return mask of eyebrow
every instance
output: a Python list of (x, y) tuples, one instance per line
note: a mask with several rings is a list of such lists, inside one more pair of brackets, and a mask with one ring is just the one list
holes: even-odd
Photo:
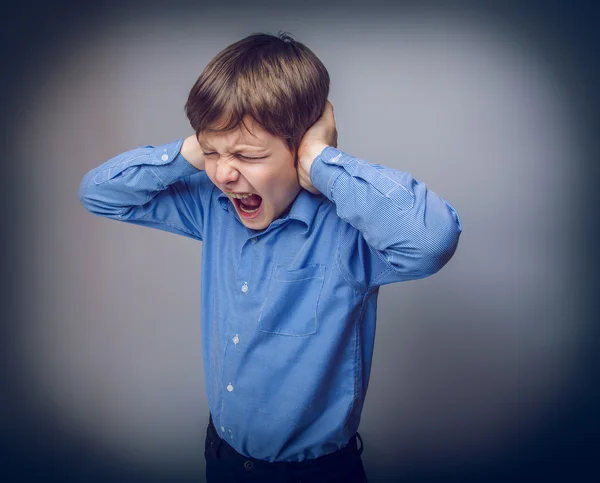
[[(257, 150), (263, 151), (267, 149), (266, 147), (253, 146), (247, 145), (237, 145), (232, 148), (231, 154), (239, 154), (240, 152), (245, 150), (249, 148)], [(199, 144), (201, 148), (216, 152), (216, 151), (211, 145), (199, 141)]]
[[(240, 143), (242, 144), (237, 144), (232, 147), (232, 149), (237, 149), (236, 153), (243, 149), (247, 148), (260, 149), (260, 150), (264, 149), (268, 149), (268, 146), (261, 146), (251, 145)], [(204, 141), (200, 141), (199, 137), (197, 137), (197, 139), (201, 147), (205, 147), (214, 151), (217, 151), (208, 142)]]

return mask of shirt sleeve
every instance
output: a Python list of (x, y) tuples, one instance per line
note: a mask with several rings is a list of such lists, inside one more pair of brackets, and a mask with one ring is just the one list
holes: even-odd
[(452, 205), (427, 188), (425, 184), (417, 181), (409, 174), (365, 161), (351, 156), (333, 147), (326, 147), (314, 161), (310, 170), (312, 184), (335, 205), (337, 215), (346, 223), (339, 235), (337, 264), (347, 277), (364, 290), (389, 283), (426, 277), (440, 270), (454, 254), (462, 228), (459, 217)]
[(79, 197), (84, 207), (93, 214), (121, 221), (155, 228), (193, 238), (202, 240), (204, 214), (214, 186), (204, 171), (200, 171), (188, 162), (180, 153), (183, 139), (158, 146), (143, 146), (120, 154), (87, 173), (80, 184)]

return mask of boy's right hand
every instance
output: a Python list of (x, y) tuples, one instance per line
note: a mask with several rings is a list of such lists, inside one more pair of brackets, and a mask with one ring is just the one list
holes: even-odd
[(199, 170), (205, 170), (205, 164), (204, 155), (202, 150), (199, 145), (198, 141), (195, 134), (186, 138), (183, 143), (181, 148), (180, 153), (188, 162)]

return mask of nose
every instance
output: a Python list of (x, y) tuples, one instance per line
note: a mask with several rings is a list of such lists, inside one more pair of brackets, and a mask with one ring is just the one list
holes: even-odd
[(233, 183), (239, 178), (239, 173), (231, 163), (222, 159), (221, 161), (217, 163), (215, 177), (218, 183), (222, 185), (225, 185)]

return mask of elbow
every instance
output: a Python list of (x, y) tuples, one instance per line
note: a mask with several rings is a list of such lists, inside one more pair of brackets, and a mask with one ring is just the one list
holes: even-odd
[(424, 264), (427, 268), (427, 273), (425, 276), (433, 274), (437, 272), (448, 263), (455, 253), (462, 230), (461, 222), (457, 212), (449, 202), (444, 200), (439, 210), (431, 210), (430, 213), (436, 215), (426, 222), (426, 235), (422, 237), (423, 243), (422, 248), (423, 256), (429, 261)]
[(443, 238), (437, 239), (435, 248), (426, 253), (427, 259), (430, 261), (426, 265), (428, 269), (426, 276), (431, 275), (437, 272), (446, 265), (453, 256), (456, 250), (460, 233), (459, 231), (453, 231), (447, 233)]
[(95, 206), (93, 194), (93, 190), (91, 188), (90, 177), (90, 173), (87, 173), (83, 178), (79, 186), (78, 197), (79, 195), (79, 200), (86, 210), (92, 213), (95, 213)]
[(462, 229), (458, 218), (452, 213), (450, 217), (445, 217), (442, 222), (422, 226), (420, 230), (412, 236), (410, 242), (407, 240), (388, 254), (388, 261), (396, 272), (405, 274), (410, 279), (418, 279), (427, 277), (436, 273), (444, 267), (454, 255)]
[(428, 276), (437, 272), (446, 265), (455, 253), (462, 230), (460, 222), (456, 214), (453, 210), (449, 217), (443, 222), (430, 231), (429, 236), (423, 236), (424, 243), (421, 247), (421, 255), (423, 262), (424, 276)]
[(93, 178), (94, 173), (91, 171), (84, 176), (79, 186), (78, 196), (80, 202), (87, 211), (97, 216), (102, 216), (111, 217), (117, 214), (114, 207), (111, 207), (105, 198), (100, 188), (94, 183)]

